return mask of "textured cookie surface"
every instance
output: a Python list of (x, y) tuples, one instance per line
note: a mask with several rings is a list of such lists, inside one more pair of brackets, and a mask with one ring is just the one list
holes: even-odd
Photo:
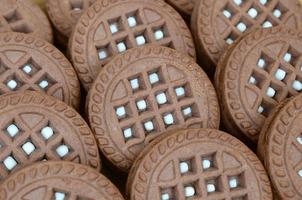
[(258, 145), (258, 154), (264, 162), (275, 190), (281, 199), (293, 199), (297, 200), (302, 198), (302, 194), (301, 190), (302, 184), (302, 129), (301, 125), (302, 113), (302, 95), (299, 95), (289, 100), (288, 100), (278, 107), (272, 115), (268, 119), (265, 124), (263, 129), (262, 129)]
[(271, 29), (259, 29), (249, 34), (238, 43), (234, 48), (230, 50), (229, 57), (223, 62), (219, 62), (218, 69), (219, 74), (216, 78), (216, 84), (223, 111), (223, 118), (226, 125), (230, 132), (247, 137), (251, 140), (257, 142), (260, 130), (266, 118), (277, 104), (285, 98), (299, 94), (302, 90), (302, 72), (301, 68), (302, 60), (302, 33), (299, 31), (278, 27)]
[(40, 8), (39, 6), (33, 3), (29, 0), (1, 0), (0, 13), (0, 32), (6, 32), (10, 31), (23, 33), (30, 34), (34, 35), (35, 37), (39, 37), (49, 42), (52, 42), (53, 38), (51, 27), (47, 17)]
[(268, 177), (261, 163), (253, 152), (248, 149), (245, 145), (235, 138), (226, 133), (217, 130), (205, 129), (188, 129), (168, 133), (163, 137), (156, 140), (146, 149), (139, 156), (130, 172), (127, 185), (127, 194), (130, 199), (160, 200), (173, 199), (185, 200), (186, 199), (222, 199), (255, 200), (263, 199), (272, 200), (272, 194)]
[(293, 28), (297, 28), (301, 26), (302, 18), (302, 9), (298, 0), (201, 0), (196, 2), (196, 8), (192, 16), (192, 26), (191, 26), (197, 45), (199, 52), (199, 56), (204, 59), (201, 60), (207, 63), (207, 66), (213, 70), (223, 52), (225, 51), (228, 45), (233, 43), (235, 40), (243, 34), (257, 27), (262, 27), (267, 28), (279, 25), (284, 25)]
[(185, 127), (200, 127), (219, 128), (220, 115), (218, 103), (215, 91), (211, 83), (205, 74), (197, 64), (190, 58), (179, 53), (172, 49), (159, 46), (149, 45), (143, 47), (132, 49), (123, 54), (116, 57), (106, 65), (98, 76), (89, 93), (87, 111), (90, 124), (99, 142), (99, 147), (107, 157), (111, 161), (120, 168), (127, 171), (138, 154), (151, 140), (157, 137), (167, 130), (175, 129)]
[(173, 48), (195, 59), (195, 50), (190, 31), (181, 17), (174, 9), (162, 0), (155, 0), (151, 1), (147, 0), (102, 0), (94, 3), (80, 19), (73, 32), (69, 47), (71, 55), (72, 61), (77, 71), (81, 81), (87, 90), (103, 66), (114, 56), (132, 48), (144, 45), (148, 43), (156, 44)]
[(13, 174), (0, 184), (0, 200), (24, 200), (26, 199), (53, 200), (124, 200), (117, 188), (104, 176), (93, 169), (87, 166), (65, 161), (47, 161), (45, 162), (40, 162), (26, 167)]
[(71, 161), (88, 165), (98, 170), (100, 169), (100, 160), (98, 152), (98, 148), (94, 137), (85, 121), (80, 116), (76, 111), (62, 102), (52, 97), (40, 94), (39, 92), (25, 91), (2, 95), (0, 98), (0, 126), (1, 130), (0, 139), (0, 180), (2, 180), (14, 171), (34, 162), (45, 160), (64, 160)]
[(60, 51), (50, 44), (42, 40), (32, 37), (34, 36), (18, 33), (2, 33), (0, 36), (0, 95), (12, 91), (16, 91), (33, 90), (45, 93), (51, 96), (53, 96), (76, 108), (79, 108), (80, 98), (80, 85), (73, 67)]
[(60, 33), (66, 37), (68, 37), (71, 33), (73, 28), (82, 14), (95, 0), (50, 0), (46, 1), (46, 8), (49, 16), (53, 24)]

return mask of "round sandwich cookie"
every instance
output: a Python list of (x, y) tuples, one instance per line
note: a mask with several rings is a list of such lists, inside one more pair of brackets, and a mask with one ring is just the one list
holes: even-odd
[(302, 193), (301, 189), (302, 185), (302, 128), (301, 124), (302, 114), (302, 94), (301, 94), (284, 102), (277, 107), (267, 120), (261, 132), (258, 145), (258, 155), (263, 160), (270, 177), (273, 186), (280, 199), (284, 199), (291, 200), (289, 199), (297, 200), (302, 199)]
[(16, 172), (10, 176), (0, 184), (0, 200), (21, 200), (26, 199), (53, 200), (122, 200), (124, 199), (117, 188), (103, 175), (99, 173), (96, 170), (84, 165), (63, 161), (47, 161), (43, 162), (40, 162), (26, 167)]
[(219, 128), (220, 116), (219, 107), (215, 90), (207, 76), (199, 66), (190, 58), (172, 49), (155, 45), (145, 45), (147, 46), (132, 49), (123, 54), (117, 56), (105, 66), (96, 79), (88, 95), (87, 102), (87, 112), (90, 125), (99, 143), (99, 147), (107, 158), (115, 165), (122, 170), (128, 171), (134, 160), (144, 147), (149, 142), (163, 133), (167, 130), (176, 129), (186, 127), (200, 127)]
[(129, 199), (133, 200), (144, 199), (144, 200), (195, 199), (213, 200), (220, 199), (245, 200), (272, 200), (272, 193), (269, 180), (264, 168), (254, 153), (247, 147), (237, 139), (227, 133), (218, 130), (206, 129), (183, 129), (185, 130), (171, 131), (153, 141), (137, 158), (130, 172), (128, 179), (126, 192)]
[(29, 0), (1, 0), (0, 13), (0, 32), (18, 32), (22, 33), (31, 34), (35, 36), (33, 37), (38, 37), (52, 43), (53, 38), (52, 29), (47, 17), (40, 7), (34, 3)]
[(302, 25), (302, 10), (301, 5), (298, 0), (201, 0), (196, 2), (194, 11), (192, 15), (191, 27), (197, 46), (199, 56), (207, 69), (214, 72), (219, 59), (228, 46), (234, 42), (239, 37), (243, 34), (257, 27), (268, 28), (279, 25), (284, 25), (293, 28), (297, 28)]
[(76, 108), (79, 108), (80, 98), (80, 84), (76, 74), (70, 62), (65, 58), (63, 54), (52, 45), (43, 40), (35, 38), (33, 36), (20, 33), (0, 33), (0, 94), (2, 94), (13, 91), (33, 90), (42, 92), (55, 97)]
[(93, 81), (104, 65), (113, 58), (112, 57), (129, 49), (150, 43), (173, 48), (186, 55), (195, 58), (195, 50), (193, 40), (190, 32), (182, 17), (169, 5), (161, 0), (101, 0), (94, 3), (82, 16), (76, 26), (70, 40), (69, 47), (71, 58), (81, 81), (86, 90), (90, 87)]
[(47, 0), (46, 3), (46, 9), (50, 19), (52, 23), (61, 36), (62, 40), (63, 44), (67, 44), (68, 43), (68, 39), (71, 33), (73, 28), (82, 14), (90, 5), (96, 1), (94, 0)]
[(227, 56), (223, 56), (217, 67), (217, 73), (215, 77), (216, 87), (221, 104), (221, 109), (224, 110), (222, 117), (225, 125), (229, 131), (242, 139), (249, 139), (250, 141), (257, 142), (259, 134), (265, 120), (269, 115), (274, 107), (281, 101), (289, 97), (299, 94), (302, 90), (302, 32), (294, 29), (288, 29), (284, 27), (277, 27), (270, 29), (259, 29), (250, 33), (229, 50), (231, 52), (226, 52)]
[(193, 11), (194, 5), (196, 0), (166, 0), (166, 2), (167, 2), (171, 5), (181, 13), (185, 14), (187, 16), (191, 16), (191, 15)]
[(28, 91), (6, 94), (0, 96), (0, 162), (0, 181), (16, 170), (37, 161), (52, 160), (65, 160), (89, 165), (99, 171), (101, 163), (99, 156), (97, 144), (95, 139), (89, 127), (86, 123), (76, 111), (64, 103), (50, 96), (45, 95), (38, 92)]

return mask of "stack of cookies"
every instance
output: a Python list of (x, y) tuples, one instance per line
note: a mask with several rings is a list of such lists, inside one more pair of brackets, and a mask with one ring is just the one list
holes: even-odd
[(47, 0), (42, 5), (46, 12), (29, 0), (0, 0), (0, 200), (126, 200), (243, 200), (302, 199), (302, 124), (302, 9), (302, 5), (297, 0)]

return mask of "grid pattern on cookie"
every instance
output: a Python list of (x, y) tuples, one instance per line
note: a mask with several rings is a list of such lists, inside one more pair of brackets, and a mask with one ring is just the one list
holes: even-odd
[(122, 80), (127, 86), (128, 97), (112, 102), (112, 106), (114, 110), (118, 122), (118, 126), (125, 142), (135, 139), (142, 140), (156, 133), (162, 132), (172, 126), (184, 125), (190, 123), (203, 124), (200, 114), (191, 89), (189, 81), (185, 78), (175, 81), (170, 81), (166, 65), (162, 65), (162, 66), (154, 68), (148, 71), (142, 72)]
[(55, 79), (51, 77), (51, 76), (46, 70), (41, 67), (28, 55), (21, 57), (18, 61), (14, 63), (10, 60), (4, 55), (0, 53), (0, 94), (12, 91), (22, 90), (24, 89), (45, 92), (51, 91), (55, 91), (54, 89), (60, 86)]
[(0, 30), (10, 30), (16, 32), (26, 33), (30, 33), (34, 31), (33, 30), (31, 26), (23, 17), (19, 10), (15, 8), (15, 9), (8, 10), (8, 11), (2, 14), (2, 16), (0, 16)]
[(107, 36), (104, 40), (100, 40), (95, 42), (98, 56), (101, 63), (105, 63), (110, 57), (123, 52), (129, 49), (143, 45), (149, 43), (155, 43), (159, 45), (166, 46), (174, 48), (172, 39), (169, 35), (168, 28), (164, 19), (162, 18), (154, 22), (150, 23), (147, 20), (145, 14), (144, 16), (143, 8), (139, 8), (116, 17), (103, 21), (104, 29), (103, 31), (105, 31)]
[(18, 114), (13, 120), (8, 121), (2, 125), (0, 133), (0, 180), (4, 178), (9, 174), (19, 165), (27, 164), (27, 163), (36, 161), (53, 160), (63, 160), (74, 161), (78, 159), (78, 154), (64, 139), (62, 135), (56, 128), (54, 124), (46, 118), (44, 118), (37, 124), (32, 129)]
[(215, 199), (238, 200), (248, 200), (248, 183), (245, 182), (245, 174), (244, 170), (241, 166), (234, 168), (225, 170), (223, 161), (219, 159), (221, 152), (213, 152), (208, 154), (194, 156), (184, 159), (174, 159), (173, 163), (175, 171), (175, 178), (171, 181), (162, 183), (158, 181), (159, 195), (159, 199), (163, 200), (182, 199)]
[(219, 15), (228, 25), (222, 34), (222, 36), (227, 44), (232, 44), (238, 37), (251, 28), (256, 26), (260, 26), (264, 28), (269, 28), (277, 25), (282, 24), (283, 19), (286, 19), (292, 14), (287, 7), (287, 5), (283, 3), (278, 0), (229, 0), (223, 7)]
[(279, 55), (277, 55), (265, 47), (263, 47), (260, 55), (253, 68), (252, 69), (252, 73), (249, 77), (248, 84), (256, 90), (261, 98), (258, 98), (256, 105), (258, 105), (255, 111), (265, 116), (267, 116), (277, 103), (288, 97), (296, 95), (302, 91), (302, 53), (288, 44), (285, 44), (282, 49)]

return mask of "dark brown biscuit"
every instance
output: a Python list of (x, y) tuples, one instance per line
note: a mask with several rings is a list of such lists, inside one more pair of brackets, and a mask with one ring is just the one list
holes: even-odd
[(9, 176), (0, 186), (0, 200), (21, 200), (26, 199), (35, 200), (115, 200), (122, 200), (124, 199), (116, 187), (104, 176), (93, 169), (87, 166), (65, 161), (47, 161), (45, 162), (40, 162), (26, 167)]
[(302, 116), (302, 94), (286, 101), (279, 105), (267, 120), (261, 132), (258, 145), (258, 155), (264, 162), (275, 190), (279, 196), (280, 199), (293, 199), (297, 200), (302, 198), (302, 194), (301, 190), (302, 184), (302, 130), (301, 122)]
[(101, 0), (92, 5), (80, 19), (72, 35), (69, 45), (69, 49), (73, 63), (77, 71), (81, 81), (87, 91), (99, 72), (102, 68), (113, 56), (132, 48), (143, 45), (147, 43), (152, 43), (173, 48), (195, 59), (195, 50), (194, 45), (190, 31), (181, 17), (174, 9), (162, 0)]
[(159, 200), (178, 199), (219, 199), (272, 200), (272, 193), (269, 180), (263, 166), (254, 153), (238, 140), (226, 133), (217, 130), (205, 129), (186, 129), (167, 133), (162, 137), (157, 139), (151, 143), (151, 147), (147, 147), (138, 157), (131, 170), (128, 178), (127, 189), (127, 196), (131, 199)]
[(50, 18), (50, 19), (55, 27), (60, 33), (63, 37), (61, 42), (65, 41), (64, 44), (67, 44), (68, 40), (73, 28), (82, 14), (91, 4), (95, 2), (95, 0), (47, 0), (46, 3), (46, 9)]
[(133, 161), (144, 146), (167, 130), (173, 130), (184, 127), (201, 127), (218, 128), (220, 116), (216, 93), (209, 79), (196, 63), (191, 59), (169, 48), (152, 45), (145, 45), (147, 46), (132, 49), (121, 55), (117, 56), (105, 66), (96, 79), (89, 93), (87, 111), (90, 124), (99, 142), (99, 147), (110, 161), (122, 170), (127, 171), (131, 166)]
[(302, 89), (302, 73), (301, 69), (302, 59), (302, 42), (301, 31), (277, 27), (270, 29), (260, 29), (250, 33), (244, 38), (231, 50), (227, 59), (219, 63), (217, 72), (219, 72), (215, 80), (221, 103), (222, 115), (225, 124), (231, 133), (243, 138), (248, 138), (255, 142), (258, 140), (259, 133), (265, 119), (276, 105), (285, 98), (299, 94)]
[(26, 91), (7, 94), (0, 96), (0, 149), (0, 181), (12, 172), (24, 166), (37, 161), (46, 160), (64, 160), (76, 162), (89, 165), (99, 171), (101, 165), (96, 142), (94, 137), (86, 123), (76, 111), (64, 103), (54, 98), (37, 92)]
[(302, 23), (302, 11), (300, 3), (296, 0), (201, 0), (196, 2), (195, 9), (193, 13), (191, 26), (193, 34), (195, 38), (199, 56), (202, 60), (202, 61), (210, 71), (215, 71), (216, 64), (228, 45), (232, 43), (240, 36), (244, 33), (257, 27), (269, 27), (279, 25), (285, 25), (292, 28), (298, 28)]
[(190, 16), (192, 14), (194, 6), (196, 0), (166, 0), (166, 2), (167, 2), (177, 9), (177, 10), (186, 15)]
[(36, 37), (39, 37), (49, 42), (52, 42), (53, 38), (51, 26), (46, 15), (44, 13), (39, 6), (33, 3), (29, 0), (0, 0), (0, 32), (6, 32), (10, 31), (23, 33), (32, 34)]
[(13, 91), (33, 90), (43, 92), (55, 97), (76, 108), (79, 108), (80, 98), (80, 85), (75, 71), (70, 63), (59, 50), (50, 44), (42, 40), (32, 37), (34, 36), (18, 33), (2, 33), (0, 36), (0, 94), (2, 94)]

